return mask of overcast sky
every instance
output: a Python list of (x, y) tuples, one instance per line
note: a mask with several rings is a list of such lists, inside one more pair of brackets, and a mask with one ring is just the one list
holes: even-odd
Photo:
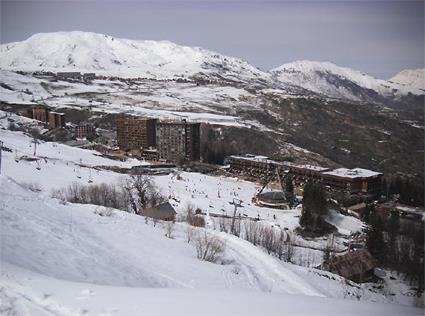
[(376, 77), (386, 79), (403, 69), (424, 68), (424, 1), (295, 1), (181, 1), (177, 0), (135, 1), (36, 1), (1, 1), (1, 43), (21, 41), (35, 33), (79, 30), (101, 33), (123, 38), (136, 39), (169, 40), (182, 45), (197, 46), (243, 59), (266, 71), (287, 62), (304, 59), (330, 62), (366, 72)]

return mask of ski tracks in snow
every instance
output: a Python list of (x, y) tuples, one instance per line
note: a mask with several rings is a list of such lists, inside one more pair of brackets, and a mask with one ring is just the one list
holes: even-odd
[(300, 277), (294, 272), (289, 269), (288, 264), (284, 263), (268, 254), (261, 249), (244, 240), (237, 237), (222, 233), (217, 233), (217, 235), (224, 239), (226, 243), (226, 257), (231, 257), (240, 264), (240, 268), (247, 277), (252, 287), (264, 292), (276, 292), (294, 294), (301, 294), (315, 296), (320, 296), (324, 297), (325, 295), (305, 282), (306, 281)]

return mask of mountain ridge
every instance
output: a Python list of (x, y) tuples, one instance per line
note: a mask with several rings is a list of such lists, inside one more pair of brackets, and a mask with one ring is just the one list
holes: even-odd
[(105, 75), (123, 77), (143, 77), (151, 79), (163, 80), (183, 78), (197, 80), (224, 81), (236, 85), (249, 85), (251, 89), (266, 88), (277, 88), (292, 94), (305, 95), (319, 95), (330, 98), (347, 100), (358, 102), (386, 103), (389, 99), (393, 100), (408, 94), (423, 95), (425, 91), (418, 86), (378, 79), (356, 70), (338, 66), (330, 62), (300, 61), (284, 64), (269, 71), (264, 71), (241, 59), (224, 55), (198, 47), (182, 46), (169, 41), (135, 40), (121, 39), (107, 35), (88, 32), (75, 31), (71, 32), (38, 33), (23, 41), (4, 44), (0, 45), (0, 69), (34, 71), (38, 70), (53, 71), (87, 71)]

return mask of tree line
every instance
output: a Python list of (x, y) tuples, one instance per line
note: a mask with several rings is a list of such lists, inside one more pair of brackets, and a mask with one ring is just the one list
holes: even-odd
[(399, 175), (395, 176), (388, 176), (383, 178), (382, 183), (382, 190), (384, 195), (388, 198), (395, 195), (398, 195), (398, 202), (409, 205), (416, 206), (424, 206), (424, 179), (420, 177), (405, 177)]
[(404, 274), (409, 281), (417, 286), (417, 292), (420, 293), (424, 290), (424, 228), (422, 223), (407, 223), (402, 222), (398, 212), (392, 212), (390, 216), (386, 217), (376, 213), (373, 205), (370, 205), (363, 216), (363, 218), (368, 224), (366, 231), (366, 246), (369, 251), (378, 261), (382, 267), (392, 269), (400, 273)]

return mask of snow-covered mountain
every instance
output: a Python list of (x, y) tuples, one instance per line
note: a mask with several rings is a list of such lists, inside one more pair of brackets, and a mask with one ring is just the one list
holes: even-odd
[(165, 79), (177, 77), (188, 77), (198, 74), (210, 75), (216, 78), (224, 77), (231, 80), (260, 79), (268, 80), (270, 75), (239, 59), (226, 56), (197, 47), (181, 46), (168, 41), (144, 41), (121, 39), (106, 35), (77, 31), (73, 32), (40, 33), (34, 35), (24, 41), (0, 45), (0, 67), (4, 69), (59, 71), (91, 71), (101, 74), (125, 77), (144, 77), (158, 79)]
[(417, 72), (403, 75), (403, 79), (393, 77), (392, 82), (374, 78), (368, 75), (352, 69), (340, 67), (328, 62), (299, 61), (283, 65), (268, 72), (260, 69), (240, 59), (223, 55), (197, 47), (181, 46), (168, 41), (145, 41), (122, 39), (102, 34), (74, 31), (36, 34), (24, 41), (0, 45), (0, 68), (8, 70), (39, 71), (70, 71), (93, 72), (97, 74), (124, 77), (142, 77), (154, 79), (197, 78), (219, 80), (223, 79), (235, 83), (249, 83), (261, 88), (277, 88), (296, 95), (311, 95), (320, 94), (326, 97), (357, 101), (384, 102), (391, 98), (409, 93), (424, 94), (423, 86), (423, 73)]
[(359, 71), (348, 68), (341, 67), (329, 62), (301, 61), (297, 61), (291, 63), (285, 64), (270, 71), (276, 79), (284, 83), (291, 83), (305, 88), (314, 92), (335, 98), (347, 99), (355, 101), (379, 101), (384, 97), (391, 97), (406, 94), (409, 92), (416, 94), (425, 94), (416, 87), (404, 85), (375, 78)]
[(412, 87), (425, 91), (425, 69), (418, 69), (414, 70), (406, 69), (407, 70), (403, 70), (397, 74), (393, 77), (388, 80), (391, 82), (393, 82)]

